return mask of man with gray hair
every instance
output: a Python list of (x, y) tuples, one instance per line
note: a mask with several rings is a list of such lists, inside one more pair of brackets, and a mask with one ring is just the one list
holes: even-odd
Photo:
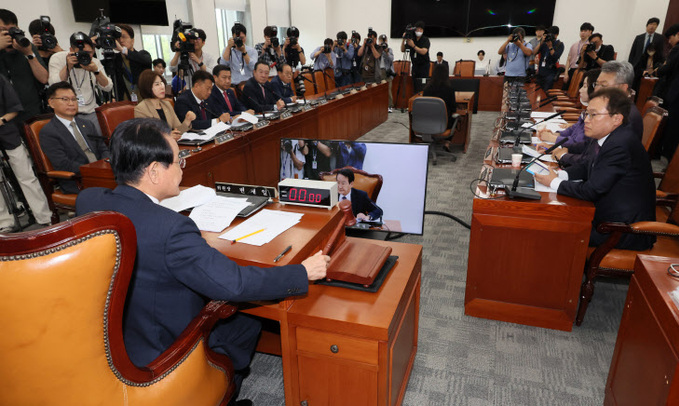
[[(615, 87), (622, 90), (632, 97), (631, 91), (634, 79), (634, 67), (628, 62), (624, 62), (613, 60), (604, 63), (601, 68), (601, 72), (594, 86), (596, 90), (609, 87)], [(632, 129), (634, 133), (641, 140), (643, 136), (643, 120), (639, 111), (635, 104), (632, 104), (628, 124)]]

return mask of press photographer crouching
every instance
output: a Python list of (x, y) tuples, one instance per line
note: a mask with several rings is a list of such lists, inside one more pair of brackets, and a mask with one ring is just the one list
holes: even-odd
[(429, 39), (423, 35), (425, 24), (421, 21), (417, 21), (414, 26), (408, 25), (403, 35), (403, 40), (401, 46), (401, 52), (410, 51), (410, 56), (412, 63), (412, 73), (414, 93), (419, 93), (423, 88), (427, 78), (429, 77), (430, 61), (429, 53), (430, 43)]
[(100, 127), (95, 111), (98, 106), (96, 88), (105, 92), (110, 92), (113, 87), (113, 81), (106, 75), (103, 65), (96, 57), (93, 41), (84, 32), (77, 32), (70, 36), (70, 50), (55, 53), (50, 60), (49, 69), (49, 85), (65, 81), (72, 85), (75, 90), (78, 106), (78, 116), (92, 123), (98, 135), (102, 135)]
[(533, 53), (532, 46), (528, 43), (524, 41), (525, 35), (525, 30), (520, 27), (516, 27), (498, 50), (499, 55), (506, 55), (505, 82), (525, 82), (526, 76), (526, 70), (528, 69), (530, 57)]

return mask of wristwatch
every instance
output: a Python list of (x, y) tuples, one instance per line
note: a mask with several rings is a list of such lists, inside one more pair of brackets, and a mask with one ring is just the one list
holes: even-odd
[(204, 64), (202, 61), (197, 65), (200, 67), (202, 67)]
[(100, 71), (95, 71), (93, 72), (95, 76), (100, 74)]
[(1, 117), (3, 118), (0, 118), (0, 120), (3, 124), (3, 125), (8, 123), (8, 121), (5, 117)]
[(242, 53), (243, 56), (247, 55), (247, 51), (245, 52)]
[(33, 54), (28, 54), (30, 55), (26, 55), (26, 57), (29, 61), (35, 58), (35, 55)]

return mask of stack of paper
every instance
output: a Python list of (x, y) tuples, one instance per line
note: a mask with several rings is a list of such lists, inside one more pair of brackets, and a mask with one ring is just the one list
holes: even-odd
[(545, 155), (539, 156), (541, 155), (538, 151), (525, 145), (522, 145), (522, 153), (529, 156), (533, 158), (540, 156), (540, 161), (541, 160), (547, 162), (555, 162), (555, 161), (551, 155)]
[(216, 232), (220, 232), (229, 226), (238, 214), (246, 207), (250, 204), (246, 198), (238, 198), (219, 196), (214, 196), (210, 201), (193, 209), (189, 217), (194, 221), (199, 229), (203, 231)]
[(238, 117), (238, 118), (232, 121), (232, 125), (239, 125), (248, 122), (252, 124), (256, 124), (258, 121), (257, 117), (249, 113), (245, 112), (242, 112)]
[(202, 130), (201, 133), (185, 132), (178, 141), (186, 140), (193, 141), (209, 141), (219, 133), (228, 130), (231, 126), (223, 122), (219, 122), (211, 126), (210, 128)]
[(216, 192), (214, 189), (200, 185), (195, 186), (181, 191), (179, 195), (171, 198), (166, 199), (160, 202), (161, 205), (177, 212), (178, 212), (207, 203), (216, 196)]
[(282, 233), (297, 224), (301, 219), (304, 213), (296, 213), (270, 210), (264, 209), (244, 222), (223, 234), (219, 238), (228, 240), (241, 242), (257, 246), (261, 246), (269, 242)]

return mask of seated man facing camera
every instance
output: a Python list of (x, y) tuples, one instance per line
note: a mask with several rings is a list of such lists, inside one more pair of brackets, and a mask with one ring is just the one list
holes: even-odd
[(383, 213), (382, 209), (378, 207), (375, 203), (371, 201), (366, 192), (353, 187), (355, 176), (353, 172), (349, 169), (342, 169), (337, 172), (336, 177), (340, 201), (345, 200), (349, 200), (352, 205), (352, 211), (354, 215), (358, 220), (369, 221), (376, 220), (382, 217)]
[[(118, 126), (111, 139), (111, 164), (118, 186), (113, 190), (102, 188), (88, 188), (79, 195), (76, 204), (77, 215), (103, 210), (112, 210), (126, 215), (134, 225), (137, 237), (137, 256), (124, 316), (123, 335), (126, 349), (131, 361), (139, 367), (147, 366), (172, 344), (191, 321), (211, 299), (240, 302), (255, 300), (271, 300), (308, 292), (309, 281), (324, 278), (329, 258), (320, 252), (298, 264), (267, 268), (240, 266), (209, 245), (192, 219), (157, 204), (162, 200), (178, 194), (185, 160), (180, 158), (177, 144), (170, 136), (171, 129), (167, 123), (156, 119), (131, 119)], [(230, 356), (235, 372), (236, 394), (258, 342), (260, 328), (260, 321), (238, 312), (233, 316), (217, 323), (209, 338), (209, 346), (217, 352)], [(242, 400), (231, 404), (245, 404)]]

